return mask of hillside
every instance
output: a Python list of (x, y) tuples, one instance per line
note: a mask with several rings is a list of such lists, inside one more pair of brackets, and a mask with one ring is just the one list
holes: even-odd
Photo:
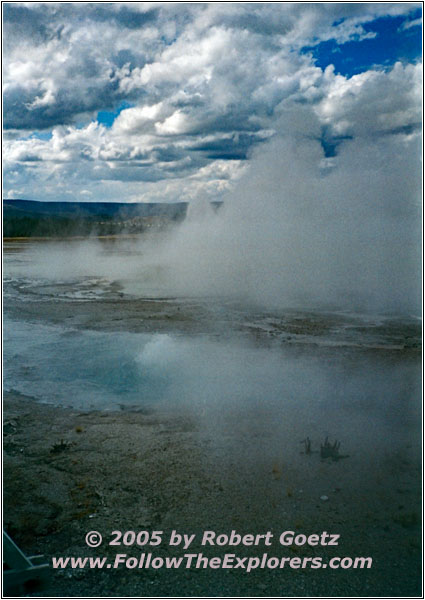
[(3, 199), (3, 237), (39, 237), (97, 235), (116, 235), (130, 233), (141, 233), (150, 229), (161, 229), (172, 223), (180, 222), (185, 218), (187, 210), (187, 203), (110, 203), (85, 202), (48, 202), (18, 199)]

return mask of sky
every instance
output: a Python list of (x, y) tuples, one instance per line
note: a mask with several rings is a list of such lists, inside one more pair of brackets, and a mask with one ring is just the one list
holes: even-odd
[[(417, 3), (123, 3), (21, 3), (3, 3), (3, 90), (4, 198), (47, 200), (146, 202), (209, 201), (225, 199), (250, 177), (250, 168), (267, 170), (267, 160), (283, 148), (273, 140), (289, 137), (300, 146), (307, 140), (312, 151), (303, 159), (307, 170), (316, 169), (321, 178), (335, 178), (335, 171), (348, 169), (346, 157), (360, 148), (366, 157), (373, 147), (373, 162), (378, 165), (401, 153), (412, 178), (420, 174), (415, 143), (421, 135), (422, 38), (421, 5)], [(285, 153), (286, 176), (291, 179), (290, 157)], [(358, 164), (352, 174), (359, 178)]]

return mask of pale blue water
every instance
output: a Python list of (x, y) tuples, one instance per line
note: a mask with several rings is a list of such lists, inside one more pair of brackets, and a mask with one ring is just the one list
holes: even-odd
[(335, 431), (371, 443), (409, 434), (409, 430), (416, 430), (420, 419), (420, 365), (416, 362), (399, 363), (366, 355), (348, 358), (316, 354), (307, 359), (278, 348), (259, 348), (240, 339), (226, 340), (209, 339), (205, 336), (178, 336), (166, 334), (146, 334), (126, 332), (101, 332), (66, 328), (62, 326), (12, 320), (6, 316), (4, 320), (4, 386), (44, 402), (81, 409), (114, 409), (121, 407), (155, 408), (161, 403), (173, 408), (179, 407), (212, 419), (235, 409), (247, 413), (252, 409), (267, 411), (270, 426), (295, 428), (301, 431), (320, 431), (324, 436)]
[(167, 375), (156, 372), (153, 376), (149, 369), (143, 369), (136, 359), (152, 336), (142, 334), (120, 333), (107, 333), (67, 329), (60, 326), (12, 320), (5, 316), (4, 321), (4, 389), (12, 389), (50, 403), (85, 408), (106, 408), (115, 407), (122, 402), (128, 404), (147, 405), (156, 400), (163, 394), (167, 385)]

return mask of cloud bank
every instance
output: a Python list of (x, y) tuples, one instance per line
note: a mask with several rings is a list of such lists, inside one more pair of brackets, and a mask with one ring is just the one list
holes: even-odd
[(420, 70), (415, 71), (415, 61), (405, 61), (400, 40), (400, 66), (356, 64), (355, 77), (318, 67), (310, 49), (332, 41), (341, 53), (351, 44), (379, 43), (379, 22), (399, 22), (399, 36), (417, 36), (420, 31), (420, 4), (286, 4), (48, 3), (5, 3), (4, 8), (4, 56), (5, 196), (57, 200), (195, 201), (220, 199), (222, 194), (236, 186), (242, 173), (247, 169), (254, 149), (261, 148), (281, 128), (281, 111), (295, 102), (309, 106), (318, 119), (318, 128), (305, 134), (321, 138), (324, 158), (331, 158), (346, 141), (360, 132), (379, 135), (417, 131), (420, 121)]

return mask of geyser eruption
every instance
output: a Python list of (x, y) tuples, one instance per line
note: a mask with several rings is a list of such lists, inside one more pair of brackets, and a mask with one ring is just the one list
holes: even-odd
[[(74, 249), (70, 260), (68, 251), (35, 250), (39, 258), (31, 268), (40, 275), (51, 277), (51, 271), (67, 276), (96, 275), (131, 282), (132, 289), (145, 296), (159, 294), (184, 297), (199, 296), (232, 298), (267, 308), (333, 309), (420, 314), (420, 248), (421, 242), (420, 135), (415, 127), (399, 127), (393, 119), (414, 121), (417, 110), (417, 76), (397, 65), (390, 73), (373, 75), (383, 78), (399, 110), (385, 112), (386, 103), (349, 100), (354, 106), (340, 106), (330, 94), (319, 104), (285, 100), (272, 121), (276, 135), (253, 153), (242, 176), (223, 197), (224, 204), (216, 211), (207, 198), (199, 198), (190, 205), (184, 222), (164, 232), (144, 236), (126, 253), (126, 242), (120, 241), (121, 253), (105, 253), (104, 248), (94, 240)], [(329, 86), (349, 85), (345, 78), (341, 83), (326, 69)], [(399, 98), (396, 87), (406, 86)]]
[(253, 155), (248, 170), (235, 189), (224, 198), (225, 204), (217, 214), (204, 210), (189, 210), (188, 218), (171, 236), (144, 247), (144, 259), (159, 264), (171, 293), (185, 295), (220, 295), (242, 298), (268, 307), (343, 308), (371, 311), (388, 311), (418, 313), (420, 305), (420, 194), (419, 137), (391, 135), (369, 139), (357, 138), (344, 141), (333, 158), (325, 158), (320, 138), (320, 126), (309, 108), (295, 107), (280, 118), (277, 136)]

